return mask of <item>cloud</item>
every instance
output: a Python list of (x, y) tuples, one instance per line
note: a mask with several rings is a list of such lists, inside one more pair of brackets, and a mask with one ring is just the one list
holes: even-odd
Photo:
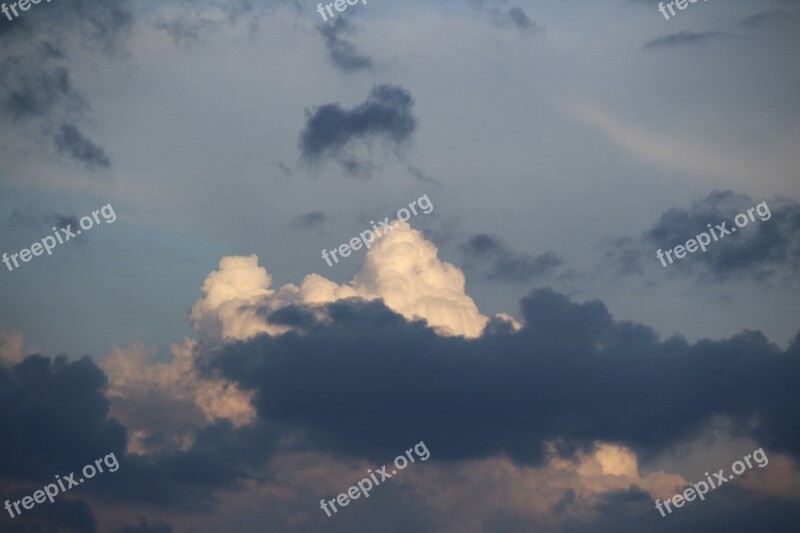
[(109, 168), (111, 164), (102, 147), (96, 145), (81, 134), (79, 130), (72, 124), (64, 124), (54, 136), (53, 140), (56, 147), (60, 153), (66, 153), (73, 159), (84, 164), (88, 169)]
[(527, 15), (524, 10), (518, 7), (513, 7), (508, 12), (508, 17), (513, 24), (518, 28), (522, 30), (530, 30), (535, 29), (535, 25)]
[(303, 215), (299, 215), (293, 218), (290, 222), (290, 227), (297, 229), (302, 229), (307, 230), (322, 227), (327, 220), (327, 216), (321, 211), (313, 211), (315, 212), (310, 212)]
[(382, 84), (374, 86), (365, 102), (348, 111), (337, 104), (327, 104), (310, 111), (306, 110), (307, 118), (305, 127), (301, 133), (299, 142), (303, 158), (308, 162), (314, 163), (326, 156), (331, 156), (341, 164), (349, 174), (356, 175), (364, 169), (364, 164), (347, 152), (347, 148), (358, 140), (364, 141), (374, 138), (381, 138), (396, 144), (401, 144), (408, 141), (416, 128), (416, 121), (411, 112), (414, 102), (410, 93), (400, 87)]
[[(759, 216), (746, 226), (716, 242), (712, 242), (704, 253), (700, 251), (692, 254), (690, 259), (678, 260), (667, 268), (681, 271), (708, 282), (723, 282), (732, 279), (748, 279), (763, 281), (780, 276), (791, 280), (800, 269), (800, 205), (788, 199), (777, 198), (767, 202), (770, 214), (768, 221)], [(623, 274), (643, 274), (645, 262), (653, 261), (661, 266), (655, 255), (657, 249), (668, 250), (693, 238), (703, 232), (708, 232), (708, 223), (713, 227), (726, 221), (726, 229), (735, 228), (734, 217), (764, 201), (726, 191), (714, 191), (704, 198), (693, 202), (688, 208), (673, 208), (663, 213), (650, 229), (643, 232), (638, 238), (625, 237), (609, 242), (607, 257)]]
[(74, 228), (79, 226), (78, 216), (74, 215), (66, 215), (59, 213), (42, 213), (30, 206), (26, 209), (13, 209), (8, 221), (14, 227), (48, 231), (53, 227), (60, 228), (66, 228), (69, 224)]
[(539, 33), (543, 28), (529, 17), (523, 9), (519, 7), (514, 7), (504, 11), (493, 9), (490, 10), (490, 17), (495, 25), (505, 28), (512, 28), (524, 33)]
[(4, 453), (0, 455), (0, 471), (19, 480), (36, 481), (51, 479), (54, 474), (75, 471), (77, 456), (83, 461), (103, 456), (113, 451), (118, 453), (124, 451), (126, 435), (124, 428), (115, 420), (108, 418), (109, 403), (104, 393), (107, 382), (104, 373), (87, 357), (70, 362), (63, 355), (51, 360), (34, 354), (11, 366), (0, 365), (0, 426), (4, 435)]
[[(259, 417), (296, 426), (318, 447), (332, 453), (378, 459), (393, 452), (397, 442), (424, 439), (440, 460), (475, 459), (505, 455), (522, 464), (541, 464), (545, 456), (545, 443), (557, 437), (581, 450), (599, 438), (653, 455), (684, 439), (691, 437), (718, 415), (742, 422), (756, 416), (756, 427), (736, 426), (770, 449), (800, 455), (800, 435), (784, 406), (800, 400), (791, 378), (800, 370), (800, 336), (783, 352), (757, 332), (744, 332), (724, 341), (700, 341), (691, 345), (679, 337), (660, 341), (652, 330), (640, 324), (615, 321), (600, 301), (577, 304), (550, 290), (536, 290), (521, 301), (525, 325), (516, 333), (509, 326), (495, 327), (479, 338), (441, 337), (420, 323), (409, 323), (379, 302), (340, 301), (326, 305), (325, 319), (297, 334), (262, 336), (227, 346), (213, 364), (228, 378), (254, 393)], [(701, 396), (672, 394), (676, 382), (687, 390), (702, 391)], [(671, 397), (669, 411), (658, 407)]]
[(126, 526), (118, 529), (116, 533), (170, 533), (174, 530), (169, 524), (162, 522), (150, 522), (141, 516), (139, 524), (131, 526)]
[[(40, 531), (62, 531), (66, 533), (94, 533), (98, 531), (96, 519), (89, 504), (82, 500), (74, 501), (61, 498), (56, 498), (51, 504), (48, 500), (47, 505), (37, 505), (12, 519), (4, 518), (3, 531), (7, 533), (30, 533)], [(4, 494), (0, 490), (0, 498), (3, 502), (7, 499), (14, 501), (26, 496), (30, 497), (31, 493), (12, 493)], [(43, 487), (39, 485), (35, 488), (39, 490)]]
[(660, 48), (684, 45), (701, 45), (713, 40), (721, 40), (730, 38), (733, 36), (726, 32), (709, 31), (701, 32), (681, 31), (681, 32), (662, 36), (654, 39), (646, 43), (643, 48), (651, 50)]
[(24, 357), (24, 336), (22, 332), (12, 330), (3, 328), (0, 328), (0, 362), (15, 364), (22, 361)]
[(722, 177), (728, 182), (733, 177), (748, 181), (753, 175), (763, 174), (764, 169), (763, 165), (754, 165), (751, 157), (738, 157), (729, 153), (717, 153), (709, 147), (703, 138), (688, 138), (685, 134), (680, 136), (666, 135), (653, 130), (649, 130), (627, 122), (622, 119), (591, 104), (570, 104), (567, 111), (572, 117), (580, 122), (594, 127), (616, 144), (630, 157), (647, 163), (670, 172), (684, 172), (694, 175)]
[(223, 420), (230, 421), (235, 428), (253, 423), (255, 412), (251, 405), (251, 395), (238, 390), (236, 386), (211, 374), (202, 375), (196, 359), (196, 342), (187, 339), (181, 345), (171, 345), (172, 358), (170, 362), (153, 364), (154, 351), (139, 344), (123, 349), (116, 349), (100, 363), (111, 383), (108, 392), (112, 415), (124, 423), (129, 432), (128, 451), (141, 455), (176, 450), (187, 450), (192, 446), (197, 430)]
[[(328, 452), (374, 457), (389, 453), (394, 442), (423, 438), (438, 449), (442, 459), (478, 459), (504, 453), (518, 462), (537, 464), (544, 459), (544, 444), (556, 436), (583, 448), (598, 438), (652, 454), (694, 434), (716, 416), (739, 420), (755, 415), (759, 425), (745, 432), (772, 448), (800, 454), (800, 434), (788, 422), (782, 404), (798, 400), (789, 381), (776, 381), (773, 377), (798, 372), (800, 336), (783, 352), (757, 332), (744, 332), (726, 340), (689, 343), (680, 338), (660, 340), (651, 329), (639, 324), (615, 321), (600, 301), (577, 304), (550, 290), (535, 291), (521, 301), (524, 326), (516, 332), (509, 322), (481, 320), (474, 325), (489, 324), (469, 335), (442, 336), (421, 322), (408, 322), (420, 316), (436, 327), (437, 319), (456, 324), (462, 308), (454, 303), (463, 296), (463, 275), (437, 260), (434, 248), (412, 229), (392, 230), (372, 247), (361, 270), (350, 283), (340, 286), (312, 273), (300, 287), (285, 286), (276, 292), (269, 289), (269, 276), (252, 258), (227, 258), (203, 286), (206, 296), (194, 308), (195, 328), (213, 317), (227, 342), (212, 364), (246, 391), (253, 391), (258, 416), (296, 426)], [(670, 412), (651, 417), (676, 382), (704, 392), (702, 403), (688, 397), (675, 398)], [(288, 304), (293, 312), (278, 325), (264, 319)], [(446, 313), (434, 314), (432, 296), (448, 294)], [(474, 425), (489, 429), (476, 435)], [(324, 413), (347, 413), (344, 418)], [(451, 327), (451, 333), (467, 333)], [(556, 384), (570, 382), (569, 389)]]
[(14, 121), (45, 116), (62, 104), (70, 112), (82, 112), (87, 106), (84, 97), (73, 88), (68, 68), (62, 66), (42, 67), (28, 70), (29, 57), (21, 56), (13, 56), (4, 60), (0, 76), (0, 87), (2, 91), (3, 109)]
[[(525, 325), (516, 329), (508, 321), (483, 317), (464, 291), (464, 277), (457, 268), (438, 259), (435, 247), (405, 223), (374, 242), (363, 267), (348, 284), (338, 285), (312, 273), (301, 285), (270, 289), (271, 279), (254, 256), (224, 258), (203, 284), (204, 297), (192, 309), (191, 320), (202, 338), (173, 347), (170, 362), (155, 362), (153, 350), (137, 345), (115, 351), (98, 366), (86, 358), (76, 362), (32, 356), (13, 366), (0, 365), (0, 429), (8, 436), (0, 466), (11, 478), (35, 484), (115, 450), (122, 468), (81, 487), (81, 495), (109, 506), (124, 502), (133, 509), (159, 509), (195, 515), (217, 505), (238, 516), (245, 499), (256, 495), (272, 521), (298, 531), (318, 531), (326, 517), (307, 503), (351, 485), (368, 468), (385, 463), (409, 444), (425, 440), (433, 460), (409, 469), (377, 492), (368, 505), (338, 516), (341, 530), (357, 530), (376, 516), (402, 511), (414, 515), (413, 525), (435, 532), (456, 520), (463, 530), (544, 524), (552, 531), (575, 531), (589, 523), (606, 525), (602, 510), (618, 510), (639, 524), (653, 513), (651, 495), (667, 494), (686, 483), (684, 476), (640, 464), (699, 436), (718, 418), (729, 420), (733, 438), (752, 438), (769, 451), (771, 467), (782, 453), (800, 457), (800, 434), (787, 407), (800, 401), (794, 378), (800, 370), (800, 335), (783, 351), (757, 332), (747, 331), (728, 339), (690, 344), (678, 337), (662, 340), (645, 325), (615, 320), (600, 301), (576, 303), (550, 290), (533, 291), (520, 302)], [(753, 491), (762, 496), (781, 484), (755, 480), (736, 501), (747, 501)], [(139, 530), (169, 531), (167, 523), (140, 521)], [(778, 510), (791, 516), (798, 508), (795, 502)], [(695, 393), (674, 395), (675, 384)], [(185, 515), (168, 522), (182, 525)]]
[(473, 266), (489, 279), (521, 283), (553, 272), (555, 268), (562, 265), (563, 261), (552, 253), (547, 253), (536, 256), (518, 253), (510, 249), (501, 238), (484, 234), (476, 234), (459, 247), (469, 264)]
[(197, 16), (190, 17), (186, 16), (180, 16), (167, 20), (158, 21), (153, 25), (157, 29), (165, 32), (178, 44), (186, 42), (196, 42), (200, 40), (204, 34), (208, 33), (215, 30), (221, 25), (221, 21)]
[(67, 4), (55, 2), (44, 5), (35, 11), (15, 19), (12, 24), (6, 24), (7, 18), (1, 26), (0, 37), (6, 40), (7, 45), (16, 45), (25, 40), (30, 41), (39, 36), (48, 36), (52, 41), (71, 33), (79, 36), (87, 47), (98, 48), (109, 52), (117, 49), (133, 23), (134, 17), (131, 0), (110, 0), (100, 3), (89, 0), (74, 0)]
[[(90, 0), (72, 0), (68, 2), (48, 3), (10, 23), (0, 24), (0, 46), (9, 53), (0, 64), (0, 109), (14, 121), (37, 121), (44, 131), (52, 130), (54, 124), (65, 124), (54, 136), (57, 149), (84, 163), (89, 169), (108, 168), (110, 164), (102, 148), (87, 139), (73, 124), (92, 108), (86, 97), (73, 86), (69, 56), (62, 47), (62, 42), (69, 41), (76, 50), (101, 51), (111, 56), (119, 53), (134, 19), (129, 0), (110, 0), (98, 3)], [(12, 160), (16, 154), (7, 149), (6, 159)]]
[[(465, 294), (465, 278), (462, 272), (452, 264), (439, 260), (436, 247), (406, 223), (398, 221), (393, 229), (373, 242), (362, 267), (350, 282), (339, 285), (317, 274), (311, 274), (305, 277), (299, 287), (289, 283), (276, 291), (269, 288), (273, 280), (266, 270), (258, 265), (256, 256), (223, 258), (220, 262), (220, 269), (207, 277), (203, 285), (204, 298), (194, 304), (190, 318), (192, 325), (204, 338), (220, 340), (249, 339), (261, 333), (280, 334), (294, 329), (284, 321), (270, 322), (273, 312), (291, 305), (301, 304), (314, 306), (351, 298), (370, 300), (382, 299), (387, 306), (410, 320), (421, 319), (444, 334), (474, 337), (479, 335), (489, 320), (478, 311), (473, 300)], [(320, 317), (319, 310), (311, 309), (312, 315)]]
[(372, 60), (367, 56), (358, 53), (352, 43), (343, 38), (343, 35), (349, 35), (353, 33), (353, 26), (344, 18), (340, 17), (335, 19), (332, 23), (326, 23), (318, 25), (318, 30), (323, 37), (329, 57), (332, 63), (340, 70), (347, 73), (355, 72), (361, 70), (370, 70), (373, 66)]
[(759, 29), (763, 27), (781, 24), (791, 21), (794, 17), (788, 12), (781, 10), (777, 10), (773, 11), (764, 11), (749, 16), (742, 19), (739, 24), (743, 28), (749, 30)]
[(441, 182), (434, 178), (427, 175), (419, 169), (412, 165), (407, 166), (407, 170), (412, 177), (417, 180), (422, 182), (437, 186), (441, 186)]
[(116, 49), (127, 34), (134, 21), (134, 15), (131, 0), (111, 0), (99, 4), (90, 0), (75, 0), (66, 5), (53, 3), (35, 13), (41, 22), (37, 30), (42, 32), (49, 31), (51, 35), (56, 31), (60, 32), (80, 29), (84, 44), (88, 46), (99, 46), (105, 51), (112, 51)]

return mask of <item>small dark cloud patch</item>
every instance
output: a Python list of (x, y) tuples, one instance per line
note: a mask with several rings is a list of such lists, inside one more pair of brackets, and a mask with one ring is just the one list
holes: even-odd
[(782, 10), (777, 10), (775, 11), (767, 11), (754, 14), (743, 19), (739, 23), (740, 27), (749, 30), (759, 29), (764, 27), (787, 23), (795, 18), (789, 13)]
[(696, 276), (699, 280), (716, 283), (736, 279), (763, 281), (781, 277), (791, 280), (800, 272), (800, 205), (788, 199), (778, 198), (766, 202), (766, 206), (756, 207), (763, 202), (729, 191), (716, 191), (684, 208), (673, 208), (662, 214), (653, 226), (636, 238), (626, 237), (613, 240), (607, 246), (606, 258), (621, 274), (644, 274), (648, 263), (665, 269), (656, 257), (656, 249), (669, 250), (688, 241), (703, 232), (709, 233), (708, 223), (719, 234), (716, 226), (725, 221), (727, 231), (736, 227), (734, 217), (752, 208), (761, 209), (753, 212), (755, 222), (749, 219), (746, 225), (710, 244), (705, 252), (699, 250), (669, 264), (666, 268)]
[(337, 103), (327, 104), (307, 112), (306, 126), (300, 134), (299, 143), (302, 155), (307, 162), (314, 163), (327, 156), (332, 157), (340, 163), (348, 173), (356, 175), (369, 166), (348, 152), (347, 148), (356, 141), (366, 141), (377, 138), (383, 139), (398, 145), (408, 141), (416, 128), (416, 120), (412, 113), (414, 101), (410, 93), (401, 87), (383, 84), (374, 86), (365, 102), (351, 109), (345, 109)]
[(421, 182), (430, 184), (432, 185), (441, 186), (441, 182), (438, 180), (426, 174), (422, 170), (410, 164), (407, 168), (408, 173), (415, 179)]
[(610, 240), (605, 251), (605, 260), (612, 265), (623, 275), (644, 275), (643, 252), (639, 242), (629, 236)]
[(294, 174), (293, 170), (288, 166), (281, 162), (277, 166), (283, 180), (287, 180), (292, 178)]
[(676, 46), (691, 45), (704, 45), (711, 41), (722, 40), (728, 39), (732, 37), (730, 33), (713, 31), (703, 32), (682, 31), (682, 32), (662, 36), (652, 40), (645, 44), (643, 48), (649, 50)]
[(361, 70), (368, 70), (372, 68), (373, 64), (372, 60), (367, 56), (358, 53), (353, 44), (343, 37), (352, 34), (354, 30), (353, 26), (344, 17), (338, 17), (331, 23), (319, 24), (318, 29), (324, 40), (329, 57), (332, 63), (340, 70), (347, 73), (355, 72)]
[(172, 533), (173, 529), (171, 525), (163, 522), (149, 522), (145, 517), (140, 517), (140, 522), (136, 525), (126, 526), (118, 529), (116, 533)]
[(116, 49), (132, 27), (134, 19), (131, 0), (109, 0), (99, 3), (93, 0), (72, 0), (71, 2), (52, 14), (53, 18), (58, 17), (59, 21), (69, 21), (73, 26), (84, 27), (83, 40), (87, 46), (94, 46), (98, 45), (105, 51), (109, 52)]
[(95, 144), (84, 136), (73, 124), (63, 124), (60, 129), (54, 136), (53, 141), (59, 153), (66, 153), (73, 159), (84, 164), (87, 168), (92, 170), (99, 169), (106, 169), (110, 168), (111, 164), (103, 148)]
[(70, 78), (69, 70), (61, 65), (32, 72), (28, 72), (23, 64), (24, 58), (15, 56), (5, 60), (0, 71), (0, 86), (3, 91), (3, 109), (14, 121), (47, 115), (52, 110), (60, 105), (65, 106), (67, 110), (80, 113), (86, 108), (86, 100), (73, 88)]
[(43, 57), (50, 59), (66, 59), (66, 56), (62, 49), (50, 42), (45, 41), (41, 43), (40, 48)]
[(522, 9), (517, 7), (513, 7), (508, 12), (508, 16), (512, 23), (520, 29), (527, 30), (534, 26), (533, 25), (532, 21)]
[(327, 216), (321, 211), (312, 212), (297, 216), (292, 219), (290, 223), (291, 228), (304, 230), (317, 229), (321, 228), (327, 220)]
[[(46, 500), (44, 504), (35, 505), (32, 509), (26, 510), (11, 520), (4, 511), (6, 515), (3, 519), (3, 533), (36, 533), (41, 532), (86, 533), (94, 533), (98, 532), (97, 521), (89, 505), (84, 500), (72, 500), (57, 496), (52, 503)], [(7, 500), (14, 502), (26, 496), (31, 496), (33, 491), (42, 489), (43, 484), (32, 485), (27, 489), (18, 493), (0, 494), (0, 502)], [(46, 482), (50, 482), (49, 477)]]
[(154, 25), (155, 28), (168, 34), (176, 44), (199, 41), (207, 34), (215, 30), (220, 26), (220, 22), (203, 18), (190, 19), (186, 17), (179, 17), (168, 20), (157, 21)]
[(562, 265), (563, 261), (552, 253), (547, 253), (536, 256), (514, 252), (501, 238), (485, 234), (477, 234), (461, 245), (460, 249), (465, 258), (467, 268), (476, 270), (487, 278), (493, 280), (516, 282), (527, 282), (537, 277), (552, 273), (558, 267)]
[(74, 215), (66, 215), (58, 213), (42, 213), (31, 207), (24, 209), (13, 209), (9, 219), (9, 224), (14, 227), (21, 228), (25, 228), (46, 231), (51, 230), (52, 227), (61, 228), (65, 228), (71, 224), (73, 228), (79, 225), (78, 217)]

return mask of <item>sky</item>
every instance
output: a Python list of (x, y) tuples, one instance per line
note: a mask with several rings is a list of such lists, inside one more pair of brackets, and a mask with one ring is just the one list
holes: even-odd
[[(0, 465), (1, 530), (90, 532), (275, 531), (495, 532), (794, 531), (800, 516), (800, 436), (793, 413), (800, 402), (800, 150), (800, 2), (792, 0), (699, 1), (673, 11), (649, 0), (358, 2), (322, 19), (316, 4), (296, 0), (100, 1), (52, 0), (0, 15)], [(658, 506), (739, 460), (753, 463), (743, 474), (665, 514)], [(104, 457), (105, 472), (30, 508), (12, 504)], [(345, 493), (365, 478), (375, 487), (358, 499)], [(370, 479), (385, 464), (390, 477)], [(397, 456), (416, 460), (400, 469)]]

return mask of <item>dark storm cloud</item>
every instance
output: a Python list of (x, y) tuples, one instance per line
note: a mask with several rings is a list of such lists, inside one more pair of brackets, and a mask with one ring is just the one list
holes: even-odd
[(572, 519), (559, 530), (564, 533), (613, 533), (646, 531), (650, 533), (671, 533), (677, 531), (684, 533), (701, 533), (709, 531), (722, 531), (734, 533), (749, 533), (753, 531), (787, 532), (795, 529), (800, 516), (800, 502), (769, 496), (754, 497), (752, 493), (733, 483), (707, 495), (705, 501), (696, 500), (687, 504), (664, 517), (655, 509), (653, 497), (635, 486), (627, 490), (613, 492), (603, 496), (596, 508), (599, 519), (590, 523)]
[[(38, 533), (43, 532), (76, 533), (94, 533), (98, 531), (95, 517), (89, 505), (81, 500), (73, 501), (56, 497), (53, 503), (48, 501), (44, 504), (36, 505), (31, 510), (23, 510), (22, 514), (10, 520), (7, 514), (1, 519), (3, 533)], [(0, 494), (0, 499), (3, 503), (7, 499), (14, 501), (22, 497), (32, 495), (24, 492), (20, 494)], [(36, 490), (41, 490), (42, 486), (36, 486)]]
[[(108, 400), (104, 397), (105, 376), (87, 357), (76, 362), (32, 356), (11, 368), (0, 366), (0, 428), (4, 436), (0, 467), (4, 477), (33, 487), (114, 451), (121, 465), (118, 471), (101, 474), (72, 493), (110, 502), (126, 501), (174, 511), (203, 512), (215, 504), (217, 490), (240, 488), (279, 449), (278, 442), (290, 435), (292, 451), (318, 449), (339, 457), (369, 458), (379, 465), (397, 454), (398, 444), (425, 441), (435, 460), (477, 459), (504, 454), (519, 462), (536, 464), (544, 460), (542, 442), (563, 438), (562, 453), (569, 455), (599, 439), (631, 446), (644, 459), (702, 431), (716, 414), (733, 418), (737, 431), (752, 437), (771, 454), (783, 451), (800, 456), (800, 434), (792, 408), (800, 399), (796, 384), (800, 368), (800, 336), (783, 352), (756, 332), (745, 332), (730, 339), (689, 344), (681, 338), (661, 340), (646, 326), (614, 320), (600, 301), (577, 304), (549, 290), (539, 290), (521, 301), (525, 326), (517, 333), (504, 321), (493, 321), (480, 339), (437, 336), (420, 321), (410, 323), (378, 302), (345, 301), (327, 305), (330, 319), (321, 324), (302, 305), (268, 314), (274, 322), (301, 325), (305, 333), (260, 337), (199, 354), (206, 372), (216, 367), (254, 393), (259, 417), (253, 425), (236, 428), (225, 420), (201, 429), (190, 449), (147, 456), (124, 455), (125, 429), (108, 417)], [(353, 509), (342, 529), (400, 509), (396, 496), (406, 494), (401, 484), (385, 487), (383, 505), (377, 496), (363, 512)], [(616, 509), (650, 521), (651, 504), (635, 491), (608, 498), (609, 510)], [(426, 504), (409, 500), (416, 517), (408, 522), (430, 531), (440, 515), (422, 517)], [(519, 516), (496, 514), (484, 524), (511, 531), (525, 523)], [(558, 505), (565, 510), (573, 504), (574, 495), (565, 494)], [(145, 524), (153, 531), (168, 530), (164, 524)], [(79, 511), (78, 516), (92, 523), (91, 513)], [(311, 531), (326, 517), (317, 514)], [(755, 428), (743, 422), (758, 418)], [(18, 498), (17, 490), (3, 492)], [(636, 531), (630, 526), (615, 531)]]
[(169, 524), (162, 522), (150, 522), (144, 518), (140, 518), (140, 524), (133, 526), (127, 526), (119, 529), (116, 533), (170, 533), (174, 530)]
[(146, 503), (158, 507), (177, 509), (193, 512), (205, 510), (216, 501), (215, 490), (239, 487), (244, 480), (252, 478), (255, 468), (263, 463), (274, 453), (279, 432), (270, 424), (260, 423), (235, 429), (228, 421), (222, 421), (203, 428), (197, 432), (195, 441), (189, 450), (159, 454), (153, 457), (126, 456), (125, 462), (120, 458), (121, 469), (102, 479), (104, 486), (99, 485), (100, 477), (85, 487), (102, 489), (102, 497)]
[(49, 230), (53, 227), (60, 228), (64, 228), (71, 224), (72, 228), (79, 226), (78, 217), (74, 215), (66, 215), (58, 213), (42, 213), (31, 207), (24, 209), (13, 209), (9, 219), (9, 223), (12, 227), (32, 229), (45, 231)]
[(339, 17), (331, 23), (325, 23), (318, 26), (318, 30), (323, 37), (330, 60), (340, 70), (348, 73), (360, 70), (367, 70), (372, 68), (372, 60), (367, 56), (358, 53), (353, 44), (343, 37), (353, 33), (353, 27), (345, 18)]
[(507, 323), (496, 321), (481, 338), (438, 337), (421, 322), (409, 323), (379, 302), (344, 301), (328, 305), (329, 323), (306, 326), (304, 335), (265, 336), (226, 347), (214, 364), (245, 388), (253, 390), (260, 418), (288, 424), (305, 434), (309, 441), (325, 451), (379, 460), (395, 452), (398, 442), (425, 441), (438, 460), (473, 459), (505, 454), (517, 461), (536, 464), (543, 460), (542, 442), (562, 438), (574, 450), (601, 439), (630, 446), (645, 458), (704, 429), (717, 414), (741, 421), (757, 416), (762, 424), (749, 434), (767, 449), (800, 455), (800, 429), (793, 421), (793, 407), (800, 399), (796, 383), (800, 370), (800, 336), (783, 352), (758, 332), (744, 332), (727, 340), (690, 343), (681, 338), (659, 339), (652, 329), (636, 323), (615, 321), (600, 301), (577, 304), (550, 290), (539, 290), (521, 301), (525, 326), (515, 334)]
[(329, 155), (338, 160), (351, 174), (357, 174), (366, 165), (346, 152), (347, 146), (357, 140), (368, 140), (374, 138), (382, 138), (398, 144), (408, 141), (416, 128), (416, 121), (412, 113), (414, 101), (410, 93), (401, 87), (383, 84), (374, 86), (365, 102), (351, 109), (344, 109), (338, 103), (327, 104), (307, 112), (306, 126), (300, 135), (299, 143), (304, 160), (314, 163), (324, 156)]
[(551, 273), (564, 262), (552, 253), (547, 253), (536, 256), (518, 253), (510, 249), (501, 238), (484, 234), (476, 234), (460, 247), (466, 261), (466, 268), (476, 270), (489, 279), (495, 280), (517, 282), (526, 282), (536, 277)]
[(109, 401), (105, 394), (107, 382), (104, 372), (87, 357), (69, 363), (64, 355), (51, 359), (33, 354), (11, 368), (0, 363), (0, 431), (3, 435), (3, 452), (0, 456), (0, 469), (3, 481), (13, 480), (13, 489), (0, 487), (0, 491), (16, 498), (29, 494), (52, 480), (55, 474), (63, 475), (80, 470), (86, 464), (114, 452), (120, 466), (118, 470), (97, 476), (70, 494), (78, 498), (83, 494), (98, 499), (134, 501), (196, 512), (215, 502), (215, 489), (236, 487), (274, 452), (277, 430), (269, 424), (259, 423), (237, 429), (225, 421), (210, 425), (198, 431), (193, 446), (187, 450), (143, 456), (126, 455), (126, 429), (115, 419), (109, 417)]
[[(794, 276), (800, 269), (800, 205), (790, 200), (777, 198), (766, 202), (771, 214), (767, 221), (756, 215), (756, 220), (708, 246), (706, 252), (698, 251), (674, 262), (665, 268), (695, 275), (706, 281), (725, 281), (732, 279), (766, 280), (782, 276)], [(638, 238), (621, 238), (611, 242), (607, 255), (624, 274), (642, 273), (648, 261), (663, 269), (655, 254), (657, 249), (668, 250), (693, 238), (701, 232), (708, 232), (708, 224), (716, 225), (726, 221), (728, 230), (735, 226), (733, 217), (762, 202), (743, 195), (737, 195), (730, 191), (717, 191), (693, 203), (688, 209), (675, 208), (663, 213), (653, 226)]]
[(650, 41), (644, 45), (643, 49), (655, 49), (667, 47), (686, 45), (702, 45), (714, 40), (721, 40), (730, 38), (731, 34), (724, 32), (712, 31), (700, 32), (682, 31), (682, 32), (661, 36)]
[(502, 508), (497, 510), (484, 520), (481, 526), (481, 533), (513, 533), (525, 531), (553, 531), (553, 525), (548, 529), (539, 521)]
[(111, 164), (102, 147), (95, 144), (88, 139), (72, 124), (63, 124), (58, 132), (54, 135), (53, 140), (56, 147), (59, 153), (66, 153), (73, 159), (84, 164), (88, 169), (109, 168)]
[(290, 226), (296, 229), (315, 229), (323, 226), (327, 220), (327, 216), (321, 211), (316, 211), (296, 216), (290, 222)]
[(788, 12), (781, 10), (777, 10), (775, 11), (768, 11), (762, 12), (746, 17), (740, 21), (740, 26), (745, 29), (751, 30), (788, 22), (792, 20), (793, 16)]
[(115, 420), (107, 418), (109, 403), (104, 393), (107, 382), (104, 373), (87, 357), (69, 363), (63, 355), (52, 360), (39, 356), (30, 356), (10, 369), (0, 364), (0, 431), (3, 435), (3, 452), (0, 456), (0, 472), (15, 479), (39, 482), (51, 479), (55, 474), (71, 472), (86, 462), (113, 452), (120, 453), (125, 447), (126, 434), (124, 428)]

